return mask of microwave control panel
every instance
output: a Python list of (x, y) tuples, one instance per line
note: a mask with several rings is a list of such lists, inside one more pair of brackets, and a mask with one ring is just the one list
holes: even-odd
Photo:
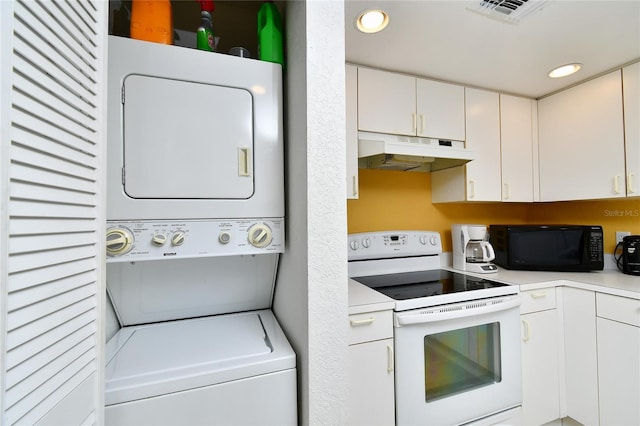
[(212, 220), (189, 220), (175, 221), (169, 220), (149, 222), (145, 221), (108, 221), (106, 235), (107, 262), (118, 262), (203, 257), (262, 254), (263, 253), (284, 253), (284, 218), (257, 218), (256, 219)]

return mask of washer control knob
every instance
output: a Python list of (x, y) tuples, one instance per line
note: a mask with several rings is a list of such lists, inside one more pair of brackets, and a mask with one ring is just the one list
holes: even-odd
[(229, 232), (225, 231), (224, 231), (220, 233), (218, 238), (219, 242), (223, 244), (227, 244), (230, 242), (231, 236)]
[(127, 228), (123, 227), (114, 227), (107, 230), (106, 235), (106, 251), (108, 256), (114, 256), (126, 254), (132, 249), (134, 241), (135, 241), (133, 233)]
[(427, 236), (425, 235), (420, 235), (419, 240), (419, 241), (422, 245), (426, 245), (428, 241), (427, 240)]
[(359, 244), (357, 240), (353, 239), (355, 240), (351, 240), (350, 245), (351, 250), (357, 250), (359, 248)]
[(164, 234), (159, 234), (161, 233), (157, 234), (154, 234), (152, 238), (152, 244), (159, 247), (163, 246), (166, 242), (167, 240), (167, 236)]
[(369, 248), (371, 246), (371, 242), (369, 238), (366, 238), (362, 240), (362, 246), (365, 248)]
[(429, 240), (429, 241), (432, 246), (436, 246), (438, 242), (438, 238), (435, 236), (431, 236)]
[(272, 231), (268, 225), (264, 223), (258, 223), (251, 225), (248, 231), (248, 239), (249, 243), (255, 247), (259, 248), (263, 248), (268, 246), (272, 242), (273, 238)]
[(171, 240), (172, 245), (175, 246), (180, 246), (184, 243), (185, 239), (185, 232), (183, 231), (177, 231), (173, 233)]

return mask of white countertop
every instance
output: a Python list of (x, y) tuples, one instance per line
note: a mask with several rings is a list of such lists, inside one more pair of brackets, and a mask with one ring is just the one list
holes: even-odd
[[(640, 276), (624, 274), (616, 269), (608, 269), (582, 273), (564, 272), (519, 271), (510, 270), (499, 267), (497, 272), (489, 274), (479, 274), (467, 273), (470, 275), (481, 276), (491, 280), (513, 285), (519, 285), (521, 291), (525, 291), (539, 288), (550, 287), (567, 286), (636, 299), (640, 299)], [(389, 309), (393, 309), (395, 303), (392, 299), (349, 278), (349, 314)], [(443, 266), (442, 269), (459, 272), (449, 266)]]

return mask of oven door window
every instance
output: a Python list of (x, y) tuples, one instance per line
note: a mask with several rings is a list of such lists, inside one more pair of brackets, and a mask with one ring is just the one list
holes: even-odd
[(486, 324), (429, 335), (424, 338), (425, 386), (425, 397), (427, 402), (433, 401), (474, 389), (500, 382), (502, 377), (500, 354), (500, 327), (499, 322)]

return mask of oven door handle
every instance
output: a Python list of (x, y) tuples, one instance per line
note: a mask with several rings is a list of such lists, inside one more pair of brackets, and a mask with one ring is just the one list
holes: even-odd
[(395, 318), (395, 326), (401, 326), (442, 321), (480, 315), (502, 311), (518, 307), (521, 303), (521, 298), (517, 296), (503, 299), (505, 301), (498, 303), (492, 303), (488, 302), (484, 305), (478, 307), (478, 301), (461, 304), (459, 309), (450, 309), (453, 307), (444, 307), (439, 313), (437, 308), (432, 310), (426, 309), (420, 310), (416, 312), (396, 313)]

